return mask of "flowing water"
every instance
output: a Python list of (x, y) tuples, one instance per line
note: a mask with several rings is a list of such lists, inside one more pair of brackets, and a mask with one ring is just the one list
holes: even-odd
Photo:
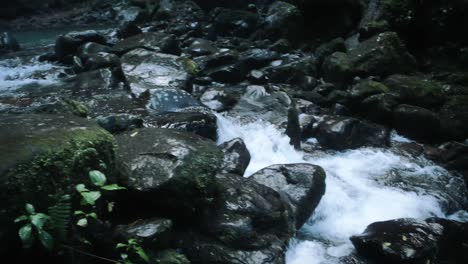
[[(289, 144), (289, 138), (273, 125), (260, 121), (244, 124), (234, 119), (218, 115), (219, 143), (238, 137), (244, 140), (252, 156), (250, 164), (244, 176), (247, 177), (260, 169), (273, 164), (299, 163), (306, 162), (322, 166), (327, 173), (326, 186), (326, 192), (314, 214), (290, 243), (289, 249), (286, 255), (288, 264), (315, 264), (338, 263), (340, 257), (347, 256), (353, 251), (353, 247), (349, 240), (350, 235), (362, 233), (368, 224), (378, 221), (407, 217), (424, 219), (432, 216), (447, 217), (442, 210), (436, 193), (410, 191), (387, 186), (377, 180), (395, 170), (399, 171), (403, 177), (426, 177), (428, 181), (437, 181), (439, 177), (445, 176), (449, 173), (442, 168), (422, 158), (414, 159), (384, 149), (370, 148), (365, 148), (340, 152), (320, 152), (321, 154), (313, 156), (296, 150)], [(392, 140), (407, 140), (394, 134)]]

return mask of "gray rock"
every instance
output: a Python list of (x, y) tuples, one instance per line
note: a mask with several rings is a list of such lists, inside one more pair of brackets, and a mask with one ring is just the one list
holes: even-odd
[(244, 175), (245, 171), (249, 165), (251, 157), (246, 145), (241, 138), (237, 138), (230, 141), (224, 143), (219, 146), (224, 153), (224, 160), (222, 168), (222, 173), (230, 173), (240, 175)]

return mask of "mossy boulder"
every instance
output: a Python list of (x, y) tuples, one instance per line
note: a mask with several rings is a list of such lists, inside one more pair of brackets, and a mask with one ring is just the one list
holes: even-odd
[(361, 43), (354, 49), (348, 53), (350, 60), (354, 67), (355, 74), (362, 77), (371, 76), (386, 76), (397, 73), (407, 73), (414, 72), (417, 68), (416, 62), (413, 56), (409, 54), (405, 46), (399, 38), (397, 34), (393, 32), (386, 32), (377, 35)]
[(61, 115), (33, 114), (0, 116), (0, 177), (1, 182), (0, 189), (0, 248), (7, 251), (10, 245), (3, 245), (3, 242), (8, 243), (13, 239), (17, 239), (16, 230), (13, 225), (14, 218), (21, 214), (25, 203), (33, 203), (39, 212), (46, 210), (49, 205), (49, 195), (61, 193), (71, 193), (74, 185), (78, 183), (88, 183), (88, 171), (97, 169), (106, 173), (109, 180), (112, 180), (112, 169), (114, 165), (114, 153), (115, 143), (112, 136), (93, 122), (78, 117)]
[(354, 100), (359, 102), (373, 95), (385, 93), (389, 92), (389, 88), (385, 85), (379, 82), (367, 79), (362, 81), (361, 81), (353, 86), (352, 87), (350, 91), (351, 95)]
[(437, 83), (427, 79), (415, 76), (397, 75), (392, 75), (385, 80), (384, 83), (390, 90), (390, 92), (396, 95), (400, 103), (408, 104), (428, 108), (436, 108), (442, 104), (445, 100), (445, 94), (442, 86)]
[(194, 134), (168, 129), (148, 128), (123, 134), (116, 136), (119, 148), (117, 157), (118, 167), (121, 173), (122, 184), (135, 194), (135, 198), (144, 202), (147, 208), (159, 208), (158, 212), (178, 219), (199, 214), (205, 209), (214, 205), (218, 194), (218, 184), (215, 178), (216, 173), (222, 166), (223, 154), (213, 141), (205, 139)]

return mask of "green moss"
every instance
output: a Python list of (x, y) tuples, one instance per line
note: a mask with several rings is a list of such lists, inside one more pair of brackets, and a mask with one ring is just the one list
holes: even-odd
[(87, 117), (89, 113), (89, 109), (82, 103), (75, 100), (65, 100), (71, 111), (74, 115), (81, 117)]
[(182, 60), (182, 61), (185, 71), (191, 75), (195, 76), (196, 75), (199, 73), (199, 68), (198, 64), (194, 61), (186, 58)]

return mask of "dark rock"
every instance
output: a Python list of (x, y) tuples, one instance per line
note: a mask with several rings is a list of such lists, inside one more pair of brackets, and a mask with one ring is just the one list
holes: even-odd
[(296, 150), (300, 150), (301, 148), (301, 129), (299, 119), (299, 114), (294, 102), (288, 110), (288, 116), (287, 123), (286, 134), (290, 139), (290, 143)]
[(56, 41), (54, 49), (57, 56), (62, 59), (69, 55), (73, 55), (77, 52), (79, 47), (85, 43), (91, 42), (104, 45), (107, 42), (104, 36), (95, 31), (89, 30), (90, 31), (76, 32), (71, 32), (67, 34), (60, 36)]
[(412, 76), (398, 75), (393, 75), (384, 80), (384, 84), (389, 88), (391, 93), (396, 95), (400, 103), (408, 104), (427, 108), (436, 107), (440, 106), (445, 100), (445, 96), (444, 91), (442, 86), (435, 82), (429, 80), (416, 77)]
[(269, 63), (279, 58), (279, 54), (276, 52), (264, 49), (250, 49), (239, 54), (238, 62), (243, 72), (248, 72), (253, 69), (256, 69), (268, 66)]
[(345, 44), (345, 42), (343, 38), (337, 38), (321, 45), (315, 50), (314, 54), (316, 57), (320, 65), (322, 64), (326, 57), (327, 57), (336, 52), (341, 52), (345, 53), (347, 50)]
[(315, 136), (319, 142), (324, 147), (339, 150), (360, 148), (364, 146), (383, 147), (387, 146), (388, 144), (389, 131), (381, 126), (363, 121), (354, 118), (340, 117), (326, 117), (317, 123), (315, 132)]
[(449, 97), (446, 103), (442, 107), (440, 111), (440, 115), (443, 132), (447, 139), (462, 140), (468, 138), (468, 96), (466, 95), (457, 96)]
[(223, 36), (233, 36), (245, 38), (249, 37), (253, 32), (257, 25), (259, 18), (257, 14), (248, 11), (227, 9), (225, 8), (219, 8), (214, 10), (214, 16), (213, 21), (215, 28), (217, 34)]
[(359, 103), (365, 99), (374, 95), (383, 94), (389, 92), (389, 88), (385, 85), (379, 82), (368, 79), (366, 79), (359, 82), (351, 87), (350, 93), (353, 99), (354, 100), (358, 103)]
[(88, 43), (85, 43), (79, 47), (76, 54), (80, 59), (85, 60), (89, 58), (91, 56), (99, 53), (104, 52), (108, 53), (109, 52), (111, 48), (105, 45), (100, 44), (91, 42), (86, 42)]
[(2, 36), (0, 36), (0, 52), (7, 51), (5, 52), (14, 51), (18, 51), (20, 50), (20, 46), (18, 42), (14, 36), (9, 32), (4, 32)]
[(468, 254), (466, 250), (466, 246), (468, 242), (468, 223), (464, 223), (456, 221), (446, 219), (438, 218), (430, 218), (425, 220), (430, 224), (440, 224), (443, 228), (443, 233), (442, 238), (439, 242), (439, 245), (437, 253), (437, 260), (442, 263), (462, 263), (468, 259)]
[(292, 45), (289, 40), (285, 39), (279, 39), (269, 47), (269, 49), (280, 53), (286, 53), (290, 51), (291, 49), (291, 45)]
[(322, 65), (322, 71), (323, 77), (325, 81), (330, 82), (334, 84), (338, 87), (342, 87), (351, 81), (352, 73), (352, 66), (346, 53), (340, 52), (336, 52), (326, 58)]
[(207, 40), (201, 39), (195, 39), (187, 49), (187, 52), (192, 55), (196, 57), (201, 56), (209, 55), (217, 52), (218, 50), (214, 47), (212, 42)]
[(136, 94), (140, 94), (149, 89), (176, 89), (189, 90), (190, 81), (190, 77), (184, 65), (184, 60), (176, 56), (154, 52), (143, 49), (136, 49), (127, 53), (121, 58), (122, 64), (122, 70), (129, 87)]
[(199, 102), (187, 92), (183, 90), (179, 89), (151, 89), (149, 95), (150, 93), (149, 101), (147, 107), (157, 113), (172, 112), (190, 112), (193, 110), (203, 110)]
[(102, 52), (98, 52), (100, 53), (93, 54), (86, 57), (83, 61), (82, 69), (85, 71), (95, 70), (105, 68), (111, 68), (117, 71), (120, 71), (120, 60), (118, 56), (114, 54), (110, 53)]
[(301, 83), (309, 76), (317, 76), (317, 62), (314, 56), (310, 56), (290, 55), (286, 55), (281, 57), (281, 58), (270, 63), (270, 66), (263, 69), (263, 70), (272, 82), (281, 83), (296, 84)]
[(299, 33), (302, 28), (303, 24), (303, 17), (301, 12), (299, 8), (292, 4), (281, 1), (275, 1), (269, 8), (265, 18), (264, 29), (266, 37), (273, 40), (277, 40), (283, 38), (293, 40), (297, 40), (303, 37)]
[(149, 117), (148, 120), (151, 126), (169, 129), (181, 130), (194, 133), (200, 136), (217, 141), (217, 121), (216, 116), (210, 113), (196, 112), (175, 112), (173, 113), (164, 113)]
[(153, 219), (143, 220), (138, 220), (128, 225), (122, 226), (118, 226), (116, 230), (116, 236), (125, 240), (132, 239), (136, 239), (142, 243), (146, 246), (153, 246), (158, 243), (158, 240), (161, 240), (162, 237), (168, 236), (173, 226), (173, 223), (170, 219), (154, 218)]
[(371, 38), (359, 44), (356, 48), (351, 50), (348, 54), (351, 62), (354, 67), (355, 74), (364, 77), (374, 75), (381, 76), (385, 76), (397, 73), (409, 73), (415, 71), (417, 67), (415, 60), (408, 52), (396, 33), (392, 32), (385, 32)]
[(387, 124), (391, 124), (393, 117), (393, 110), (398, 104), (396, 96), (389, 94), (383, 93), (385, 94), (379, 94), (373, 95), (365, 99), (360, 103), (359, 107), (361, 114), (365, 116), (368, 119), (378, 123)]
[(244, 80), (245, 79), (245, 75), (239, 66), (240, 65), (227, 65), (208, 70), (207, 69), (206, 74), (214, 80), (214, 81), (223, 83), (227, 83), (231, 84), (234, 83), (238, 83)]
[(441, 130), (441, 124), (439, 116), (435, 113), (427, 109), (409, 105), (399, 105), (394, 109), (393, 116), (393, 124), (398, 133), (423, 142), (428, 142), (432, 143), (436, 142), (441, 141), (440, 128)]
[(200, 100), (202, 104), (215, 111), (226, 111), (231, 109), (237, 104), (240, 99), (242, 94), (245, 92), (245, 88), (233, 86), (234, 87), (213, 87), (206, 90), (201, 97)]
[[(122, 174), (121, 178), (123, 185), (136, 195), (135, 199), (147, 204), (146, 209), (156, 206), (160, 213), (174, 217), (185, 222), (187, 216), (192, 216), (191, 221), (197, 221), (193, 218), (201, 215), (205, 209), (213, 206), (219, 191), (215, 174), (221, 168), (223, 156), (222, 151), (210, 140), (206, 140), (194, 134), (168, 129), (147, 128), (137, 131), (116, 136), (119, 148), (117, 155), (119, 169)], [(134, 206), (134, 201), (129, 206)]]
[(367, 227), (363, 234), (351, 237), (352, 242), (356, 248), (359, 254), (364, 256), (379, 263), (422, 263), (433, 262), (436, 257), (439, 240), (443, 234), (444, 229), (442, 225), (435, 223), (429, 223), (421, 220), (411, 219), (400, 219), (381, 222), (377, 222), (372, 224)]
[(240, 175), (244, 175), (245, 171), (249, 165), (251, 157), (246, 145), (241, 138), (237, 138), (230, 141), (224, 143), (219, 146), (224, 153), (224, 160), (222, 168), (222, 173), (230, 173)]
[(125, 39), (142, 33), (142, 30), (133, 22), (126, 22), (122, 26), (121, 25), (117, 31), (117, 37), (121, 39)]
[(179, 43), (176, 36), (163, 33), (159, 33), (149, 32), (147, 33), (139, 34), (120, 41), (112, 47), (112, 51), (118, 54), (124, 54), (132, 50), (142, 48), (155, 51), (157, 52), (175, 55), (180, 55), (180, 50)]
[(121, 24), (130, 23), (135, 23), (142, 22), (147, 18), (148, 18), (149, 14), (147, 11), (139, 7), (135, 6), (131, 6), (123, 9), (117, 14), (117, 19)]
[(97, 118), (98, 124), (109, 132), (113, 134), (131, 130), (137, 128), (143, 128), (143, 119), (133, 115), (125, 114), (117, 114), (115, 115), (105, 116), (101, 116)]
[(321, 167), (309, 164), (290, 164), (286, 165), (272, 165), (257, 172), (250, 177), (259, 183), (269, 187), (278, 192), (287, 201), (292, 204), (292, 211), (296, 221), (296, 228), (300, 229), (303, 224), (308, 220), (314, 211), (325, 192), (325, 172)]

